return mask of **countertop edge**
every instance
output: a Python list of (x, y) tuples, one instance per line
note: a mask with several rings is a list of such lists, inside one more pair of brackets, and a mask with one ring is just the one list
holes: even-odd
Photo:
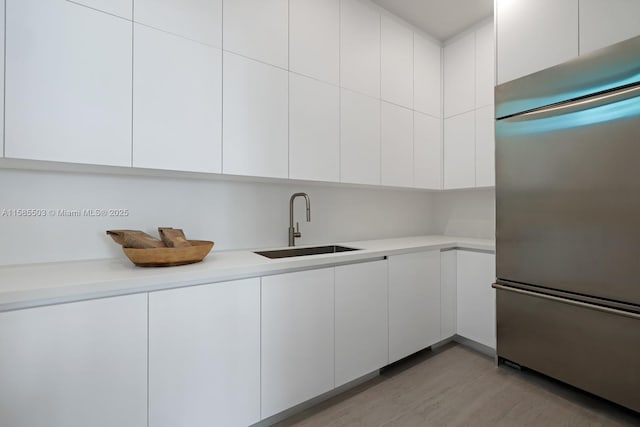
[[(8, 285), (0, 285), (0, 312), (4, 312), (36, 307), (151, 292), (251, 278), (319, 268), (328, 268), (343, 264), (362, 262), (384, 257), (428, 250), (440, 250), (457, 249), (495, 252), (495, 243), (489, 239), (482, 239), (446, 236), (417, 236), (411, 237), (338, 243), (342, 245), (360, 248), (360, 251), (273, 260), (269, 260), (249, 251), (223, 251), (215, 253), (202, 263), (168, 269), (140, 269), (127, 264), (128, 260), (107, 260), (85, 261), (0, 267), (0, 275), (13, 269), (17, 273), (34, 276), (30, 278), (21, 276), (20, 281), (28, 283), (27, 289), (6, 289)], [(52, 278), (46, 270), (58, 269), (61, 276), (68, 269), (97, 267), (96, 279), (68, 284), (59, 284), (37, 287), (44, 277)], [(215, 256), (227, 258), (246, 258), (251, 261), (238, 264), (234, 259), (229, 266), (219, 267), (214, 260)], [(115, 276), (110, 278), (109, 268), (115, 268)], [(104, 271), (99, 271), (99, 267), (103, 267)]]

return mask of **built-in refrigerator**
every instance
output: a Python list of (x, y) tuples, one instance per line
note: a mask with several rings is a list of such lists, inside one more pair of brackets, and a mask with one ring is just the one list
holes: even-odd
[(497, 353), (499, 358), (540, 372), (640, 412), (640, 41), (638, 37), (534, 74), (501, 85), (496, 88), (496, 282)]

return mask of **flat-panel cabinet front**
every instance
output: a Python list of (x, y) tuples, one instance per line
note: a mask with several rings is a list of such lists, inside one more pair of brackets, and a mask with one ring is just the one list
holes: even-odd
[(261, 354), (261, 415), (263, 419), (271, 416), (330, 390), (334, 387), (334, 268), (321, 269), (263, 277), (262, 283), (261, 334), (262, 343)]
[(413, 166), (414, 154), (413, 131), (413, 114), (411, 110), (392, 104), (382, 101), (381, 118), (381, 181), (383, 185), (392, 186), (411, 187), (413, 184)]
[(289, 66), (289, 2), (285, 0), (233, 0), (223, 2), (223, 46), (225, 50), (285, 69)]
[(379, 98), (380, 94), (380, 84), (381, 32), (380, 13), (372, 5), (360, 0), (342, 0), (341, 3), (340, 85), (345, 88)]
[(223, 174), (284, 178), (288, 178), (288, 73), (284, 70), (224, 51), (223, 56)]
[(218, 49), (142, 25), (134, 24), (133, 146), (133, 167), (200, 172), (221, 173), (222, 91), (222, 51)]
[(495, 281), (495, 254), (469, 251), (457, 250), (457, 327), (458, 335), (492, 348), (496, 348), (495, 317), (495, 291), (491, 286)]
[(49, 0), (7, 0), (6, 5), (6, 35), (5, 156), (11, 158), (120, 166), (131, 166), (132, 64), (132, 26), (130, 21), (67, 1)]
[(580, 0), (579, 9), (580, 55), (588, 54), (593, 51), (627, 39), (635, 36), (640, 35), (640, 2), (636, 0), (608, 0), (604, 2), (600, 0)]
[(382, 260), (337, 267), (335, 271), (335, 387), (340, 386), (383, 367), (388, 363), (388, 306), (387, 261)]
[(172, 427), (247, 426), (260, 420), (260, 278), (249, 279), (149, 293), (149, 427)]
[[(578, 56), (579, 50), (579, 0), (497, 0), (495, 6), (497, 38), (497, 84), (503, 83), (561, 63)], [(611, 7), (609, 2), (602, 2)]]
[(381, 20), (381, 99), (408, 108), (413, 108), (414, 104), (413, 91), (413, 31), (405, 24), (384, 15)]
[(414, 112), (413, 126), (414, 132), (413, 156), (414, 186), (418, 188), (435, 189), (442, 190), (442, 121), (440, 119), (417, 112)]
[(473, 188), (476, 184), (475, 170), (476, 166), (476, 153), (475, 140), (476, 136), (475, 123), (475, 111), (471, 111), (466, 113), (444, 119), (444, 189), (467, 188)]
[(339, 182), (340, 154), (340, 88), (308, 77), (290, 73), (289, 78), (289, 178), (336, 182)]
[(388, 257), (389, 279), (389, 362), (392, 363), (438, 342), (441, 336), (440, 325), (440, 251), (421, 252), (392, 256)]
[(451, 43), (444, 48), (444, 72), (443, 76), (444, 90), (444, 117), (448, 117), (469, 111), (475, 108), (475, 33), (471, 33)]
[(36, 426), (57, 427), (111, 427), (116, 426), (147, 427), (147, 294), (133, 295), (57, 305), (0, 313), (0, 425), (9, 427), (32, 427)]
[(380, 184), (381, 174), (381, 146), (380, 129), (381, 111), (380, 100), (342, 89), (341, 94), (341, 107), (340, 161), (340, 182), (363, 184)]

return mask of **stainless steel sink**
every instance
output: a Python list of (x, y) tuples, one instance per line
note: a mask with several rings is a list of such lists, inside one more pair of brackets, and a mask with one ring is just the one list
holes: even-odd
[(313, 255), (335, 253), (353, 251), (361, 250), (359, 249), (336, 245), (328, 245), (326, 246), (322, 246), (299, 248), (293, 248), (274, 250), (253, 252), (255, 253), (268, 258), (273, 259)]

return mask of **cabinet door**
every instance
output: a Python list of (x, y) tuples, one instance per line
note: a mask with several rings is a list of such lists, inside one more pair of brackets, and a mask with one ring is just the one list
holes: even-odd
[(475, 40), (475, 106), (476, 108), (494, 104), (495, 70), (495, 46), (494, 25), (492, 20), (477, 30)]
[(475, 33), (470, 33), (448, 45), (444, 49), (444, 116), (448, 117), (469, 111), (475, 108)]
[(380, 98), (380, 13), (372, 6), (361, 0), (341, 0), (341, 39), (340, 62), (340, 82), (341, 86), (376, 98)]
[[(135, 21), (158, 29), (218, 48), (222, 47), (222, 0), (135, 0), (134, 17)], [(98, 0), (102, 2), (111, 0)]]
[(381, 96), (383, 100), (409, 108), (413, 108), (413, 31), (409, 28), (391, 17), (383, 16), (381, 22)]
[(439, 44), (425, 38), (414, 32), (414, 109), (423, 113), (436, 117), (442, 117), (441, 95), (442, 89), (441, 66), (442, 49)]
[(476, 187), (486, 187), (495, 186), (495, 132), (494, 109), (493, 104), (479, 109), (475, 111), (475, 152), (476, 156), (475, 183)]
[(262, 319), (261, 324), (262, 348), (261, 352), (262, 392), (261, 417), (266, 418), (332, 389), (334, 384), (334, 268), (322, 269), (270, 276), (262, 278)]
[(518, 1), (508, 0), (496, 0), (497, 55), (497, 84), (503, 83), (561, 63), (578, 56), (579, 38), (578, 34), (579, 20), (578, 14), (579, 0), (522, 0)]
[(340, 0), (296, 0), (289, 3), (290, 22), (289, 32), (290, 42), (290, 70), (305, 75), (336, 85), (339, 85), (340, 29)]
[[(133, 0), (75, 0), (76, 3), (87, 6), (94, 9), (125, 18), (130, 20), (132, 17), (132, 4)], [(137, 0), (136, 6), (137, 8), (137, 3), (141, 0)]]
[(288, 73), (283, 70), (224, 51), (223, 58), (223, 112), (223, 173), (229, 174), (284, 178), (288, 177)]
[(475, 111), (471, 111), (460, 115), (445, 119), (444, 122), (444, 189), (463, 188), (475, 187)]
[(640, 35), (640, 2), (636, 0), (609, 0), (605, 2), (598, 0), (580, 0), (579, 8), (580, 50), (580, 55), (586, 54), (596, 50), (635, 36)]
[(66, 162), (123, 166), (131, 166), (132, 24), (126, 20), (66, 1), (50, 0), (6, 0), (6, 68), (5, 157)]
[(150, 427), (201, 426), (247, 426), (260, 420), (260, 280), (258, 278), (149, 293), (149, 423)]
[(339, 181), (340, 149), (340, 99), (339, 88), (310, 78), (290, 73), (289, 78), (289, 178), (336, 182)]
[(288, 20), (288, 12), (289, 2), (285, 0), (233, 0), (224, 2), (223, 13), (223, 37), (224, 49), (251, 58), (286, 69), (288, 68), (288, 33), (289, 29)]
[(414, 153), (413, 157), (414, 165), (414, 186), (419, 188), (438, 189), (442, 189), (442, 155), (441, 120), (437, 118), (414, 112)]
[(495, 291), (491, 286), (495, 281), (495, 254), (459, 250), (457, 256), (457, 333), (461, 336), (495, 349), (496, 345), (495, 330)]
[(133, 166), (148, 168), (221, 173), (222, 93), (222, 56), (221, 50), (135, 23), (134, 51), (133, 122)]
[(413, 114), (411, 110), (391, 104), (382, 101), (381, 121), (382, 119), (381, 134), (381, 181), (383, 185), (393, 186), (410, 187), (413, 185), (413, 160), (414, 156), (413, 141)]
[(441, 251), (441, 339), (446, 339), (454, 336), (457, 332), (457, 250)]
[(364, 184), (380, 184), (381, 167), (380, 162), (380, 101), (360, 94), (345, 90), (341, 90), (341, 131), (340, 158), (341, 182)]
[(120, 426), (147, 427), (147, 294), (138, 294), (130, 296), (110, 298), (0, 313), (0, 379), (0, 425), (15, 427), (45, 426), (49, 427)]
[(335, 386), (337, 387), (383, 367), (388, 363), (388, 306), (387, 261), (376, 261), (339, 267), (335, 268)]
[(428, 251), (394, 256), (388, 258), (389, 278), (389, 362), (392, 363), (438, 342), (440, 337), (440, 251)]

